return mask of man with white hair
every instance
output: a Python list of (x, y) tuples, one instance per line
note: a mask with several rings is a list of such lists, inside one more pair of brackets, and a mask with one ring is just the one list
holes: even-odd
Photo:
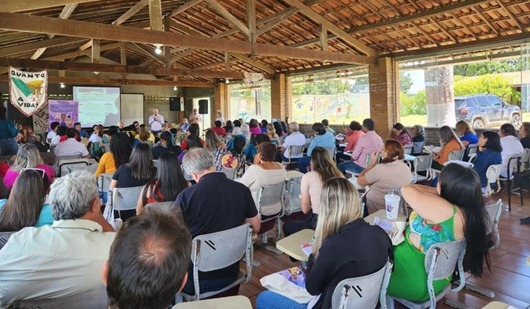
[(153, 110), (153, 114), (149, 117), (148, 121), (151, 128), (151, 132), (156, 135), (157, 134), (161, 133), (162, 129), (162, 125), (164, 124), (164, 118), (163, 116), (159, 114), (159, 110), (156, 108), (154, 109)]
[[(261, 226), (256, 207), (249, 188), (242, 184), (228, 179), (224, 173), (215, 171), (214, 158), (211, 152), (203, 148), (193, 148), (186, 153), (183, 160), (183, 169), (190, 174), (196, 184), (187, 188), (178, 195), (173, 205), (180, 208), (184, 220), (193, 237), (205, 234), (217, 232), (233, 228), (248, 222), (256, 234)], [(227, 286), (235, 280), (239, 273), (239, 261), (223, 269), (209, 272), (200, 272), (200, 287), (201, 293), (219, 289)], [(188, 281), (183, 290), (187, 294), (194, 294), (193, 279), (193, 267), (188, 268)]]
[(299, 132), (299, 126), (297, 122), (290, 122), (289, 125), (290, 130), (292, 133), (286, 137), (284, 143), (281, 148), (282, 153), (283, 151), (282, 161), (289, 161), (289, 157), (292, 161), (296, 162), (300, 158), (304, 156), (302, 152), (295, 154), (291, 155), (289, 147), (304, 146), (306, 142), (305, 136)]
[(54, 179), (49, 196), (54, 222), (51, 226), (36, 227), (28, 227), (12, 235), (7, 243), (0, 251), (0, 308), (5, 308), (17, 300), (41, 300), (66, 297), (100, 289), (103, 287), (100, 276), (105, 262), (108, 258), (111, 245), (115, 235), (111, 226), (104, 219), (101, 212), (101, 206), (95, 179), (92, 174), (85, 171), (76, 171), (62, 178)]

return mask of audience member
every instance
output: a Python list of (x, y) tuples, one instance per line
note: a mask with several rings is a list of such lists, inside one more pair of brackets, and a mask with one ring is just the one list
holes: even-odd
[[(368, 215), (381, 209), (385, 209), (385, 196), (389, 190), (399, 188), (410, 183), (411, 179), (411, 174), (410, 167), (404, 163), (404, 148), (401, 142), (393, 139), (390, 139), (385, 141), (382, 153), (378, 152), (373, 152), (370, 163), (359, 175), (357, 179), (357, 183), (362, 186), (370, 186), (370, 190), (368, 190), (365, 196)], [(377, 162), (380, 155), (382, 159), (380, 164)]]
[(55, 173), (52, 167), (46, 164), (44, 164), (37, 147), (32, 144), (22, 144), (18, 149), (15, 161), (11, 167), (7, 170), (3, 180), (3, 182), (7, 189), (11, 188), (22, 170), (35, 168), (40, 169), (44, 171), (50, 184), (54, 179)]
[[(419, 185), (408, 185), (401, 189), (402, 196), (413, 210), (409, 218), (409, 224), (406, 229), (405, 235), (406, 239), (394, 248), (394, 266), (387, 294), (415, 302), (422, 302), (430, 299), (427, 287), (427, 274), (425, 268), (425, 254), (433, 244), (466, 239), (466, 252), (464, 260), (464, 270), (475, 276), (480, 277), (483, 272), (484, 260), (489, 269), (488, 240), (486, 233), (486, 212), (482, 195), (479, 177), (473, 170), (457, 164), (450, 164), (441, 171), (437, 187), (433, 188)], [(433, 281), (434, 291), (437, 295), (450, 284), (451, 278)]]
[(455, 127), (455, 131), (457, 134), (464, 148), (471, 144), (477, 144), (478, 142), (478, 138), (476, 134), (469, 124), (469, 123), (463, 120), (461, 120), (456, 123)]
[[(174, 205), (180, 208), (185, 222), (193, 237), (200, 235), (221, 231), (236, 227), (246, 222), (250, 223), (254, 232), (258, 232), (260, 228), (260, 221), (250, 190), (242, 184), (226, 178), (224, 173), (215, 172), (213, 155), (207, 149), (196, 148), (190, 150), (184, 159), (183, 164), (184, 169), (189, 173), (196, 184), (184, 190), (177, 196)], [(201, 292), (216, 290), (232, 283), (239, 274), (239, 261), (223, 269), (209, 272), (199, 272)], [(192, 266), (188, 270), (188, 282), (183, 290), (187, 294), (194, 294)]]
[(524, 149), (525, 148), (529, 148), (530, 150), (530, 122), (523, 122), (519, 130), (520, 141)]
[(261, 130), (262, 135), (267, 133), (267, 127), (269, 123), (268, 122), (266, 119), (262, 119), (260, 126)]
[(414, 149), (413, 150), (412, 155), (417, 156), (422, 154), (424, 142), (425, 142), (425, 132), (423, 126), (419, 125), (414, 125), (410, 131), (414, 145)]
[(312, 153), (310, 165), (312, 170), (302, 177), (300, 191), (301, 189), (301, 208), (306, 217), (304, 221), (293, 220), (291, 221), (286, 221), (283, 226), (283, 230), (285, 237), (304, 229), (315, 229), (317, 224), (319, 214), (321, 209), (320, 204), (322, 188), (324, 184), (328, 180), (335, 177), (343, 177), (342, 173), (339, 171), (328, 152), (325, 148), (320, 147), (316, 147)]
[(352, 151), (355, 147), (360, 137), (364, 135), (365, 134), (362, 130), (362, 126), (359, 122), (355, 121), (351, 121), (349, 127), (349, 128), (346, 132), (346, 136), (345, 141), (347, 144), (344, 150), (345, 151)]
[(115, 235), (112, 228), (103, 217), (95, 179), (92, 175), (85, 171), (74, 171), (74, 172), (55, 180), (51, 187), (49, 198), (54, 219), (53, 225), (26, 228), (12, 235), (0, 252), (0, 307), (7, 307), (16, 300), (48, 299), (71, 296), (101, 288), (101, 273), (105, 262), (108, 258), (109, 250)]
[(398, 122), (399, 123), (394, 124), (393, 128), (392, 129), (392, 138), (396, 139), (397, 140), (404, 146), (409, 146), (413, 145), (413, 143), (412, 138), (407, 129), (404, 125)]
[(269, 138), (271, 143), (275, 145), (278, 145), (280, 141), (279, 142), (279, 137), (273, 125), (274, 124), (268, 124), (266, 128), (266, 132), (265, 133)]
[(151, 143), (151, 144), (155, 142), (155, 137), (151, 132), (150, 133), (148, 128), (145, 124), (141, 124), (138, 129), (138, 133), (134, 141), (133, 146), (135, 146), (141, 143)]
[(61, 126), (61, 125), (57, 127), (57, 133), (54, 137), (51, 143), (52, 146), (55, 146), (64, 141), (68, 138), (66, 134), (68, 128), (65, 126)]
[(95, 125), (94, 128), (94, 130), (89, 139), (89, 143), (95, 144), (103, 141), (104, 129), (103, 125)]
[(443, 126), (439, 129), (439, 133), (441, 149), (438, 153), (433, 153), (433, 161), (432, 168), (439, 170), (443, 169), (443, 164), (449, 160), (449, 154), (453, 151), (457, 151), (462, 150), (465, 148), (456, 134), (449, 126)]
[(251, 141), (248, 145), (244, 150), (243, 153), (249, 162), (256, 164), (259, 162), (258, 148), (261, 143), (266, 142), (270, 142), (270, 139), (268, 135), (264, 134), (260, 134), (258, 135), (253, 135), (251, 139)]
[(501, 157), (502, 148), (499, 135), (495, 132), (489, 131), (484, 131), (480, 136), (478, 140), (479, 152), (478, 150), (476, 158), (473, 162), (474, 166), (473, 167), (479, 176), (480, 177), (481, 185), (484, 193), (488, 185), (487, 180), (487, 175), (486, 173), (489, 167), (489, 166), (502, 163), (502, 155)]
[(231, 134), (234, 127), (234, 126), (231, 120), (227, 120), (229, 121), (226, 121), (226, 126), (225, 124), (224, 128), (227, 134)]
[[(74, 128), (78, 131), (78, 135), (82, 138), (87, 138), (88, 136), (88, 132), (87, 134), (86, 130), (82, 129), (81, 124), (80, 122), (75, 122), (74, 124)], [(123, 126), (123, 122), (119, 122), (122, 124)]]
[[(249, 131), (251, 135), (258, 135), (263, 133), (263, 132), (258, 123), (256, 119), (251, 119), (249, 123)], [(266, 126), (264, 128), (266, 131)]]
[(343, 178), (332, 178), (325, 183), (322, 189), (321, 202), (321, 211), (316, 230), (312, 253), (309, 258), (305, 281), (305, 288), (310, 294), (316, 296), (307, 304), (300, 304), (293, 300), (274, 292), (266, 291), (259, 294), (255, 304), (258, 309), (275, 308), (311, 308), (316, 309), (332, 307), (332, 296), (337, 285), (341, 281), (348, 278), (359, 277), (374, 273), (384, 267), (389, 259), (392, 259), (392, 244), (385, 231), (378, 227), (370, 225), (361, 218), (361, 208), (357, 191), (350, 182)]
[[(258, 145), (259, 162), (250, 166), (239, 181), (250, 189), (255, 204), (258, 205), (258, 191), (262, 186), (276, 184), (284, 182), (286, 177), (286, 172), (282, 165), (274, 160), (276, 153), (276, 146), (269, 142), (263, 142)], [(272, 206), (260, 209), (261, 215), (269, 216), (277, 214), (281, 209), (281, 205), (270, 205)]]
[(223, 155), (227, 152), (228, 152), (227, 146), (223, 141), (219, 139), (217, 134), (213, 131), (212, 130), (208, 130), (205, 134), (205, 148), (212, 152), (214, 156), (215, 165), (217, 171), (217, 167), (221, 165), (220, 161)]
[(178, 157), (179, 163), (182, 163), (184, 157), (188, 151), (194, 148), (203, 148), (205, 143), (202, 139), (195, 135), (190, 134), (186, 137), (185, 141), (187, 149), (180, 153)]
[(190, 263), (191, 241), (191, 236), (184, 223), (174, 215), (170, 216), (154, 211), (130, 219), (118, 232), (110, 250), (108, 261), (105, 265), (103, 272), (103, 280), (107, 288), (110, 309), (127, 309), (131, 308), (140, 309), (164, 309), (169, 308), (173, 301), (176, 293), (182, 289), (187, 280), (187, 270)]
[(363, 171), (366, 166), (366, 159), (367, 155), (380, 150), (383, 146), (383, 141), (381, 137), (375, 132), (375, 124), (373, 120), (369, 118), (363, 120), (362, 126), (362, 130), (365, 134), (359, 138), (351, 156), (351, 161), (339, 163), (338, 166), (339, 170), (344, 174), (346, 173), (346, 170), (350, 170), (355, 173), (359, 173)]
[(172, 134), (169, 132), (165, 131), (160, 134), (160, 140), (158, 145), (154, 147), (153, 146), (152, 152), (153, 158), (154, 160), (158, 160), (161, 154), (165, 153), (170, 151), (175, 153), (178, 156), (182, 151), (181, 147), (179, 146), (174, 146), (173, 143), (172, 138)]
[(307, 168), (310, 164), (310, 159), (313, 149), (318, 146), (328, 149), (328, 151), (335, 149), (335, 140), (334, 136), (330, 133), (326, 131), (325, 126), (321, 123), (317, 123), (319, 122), (313, 124), (312, 128), (314, 137), (311, 141), (309, 146), (307, 150), (307, 157), (300, 158), (298, 161), (298, 169), (303, 173), (307, 173)]
[(90, 155), (85, 145), (75, 139), (77, 132), (74, 128), (69, 128), (66, 133), (67, 139), (63, 142), (59, 143), (54, 150), (56, 157), (73, 156), (77, 156), (81, 157), (90, 158)]
[(272, 124), (276, 134), (279, 137), (283, 137), (285, 134), (281, 125), (278, 121), (274, 121)]
[(189, 135), (182, 141), (181, 146), (182, 150), (186, 150), (189, 149), (187, 142), (187, 137), (192, 136), (198, 137), (204, 147), (204, 142), (199, 136), (199, 124), (195, 123), (192, 123), (188, 128)]
[[(38, 227), (52, 224), (53, 220), (51, 208), (49, 204), (44, 204), (49, 187), (48, 177), (44, 177), (45, 173), (43, 169), (24, 169), (15, 182), (7, 200), (4, 199), (0, 200), (0, 232), (5, 232), (18, 231), (25, 227), (32, 226)], [(32, 194), (27, 194), (30, 188)]]
[(59, 122), (52, 122), (50, 125), (50, 130), (47, 135), (47, 139), (46, 139), (48, 143), (49, 144), (53, 146), (57, 144), (53, 144), (52, 142), (57, 135), (57, 131), (59, 126)]
[(190, 185), (185, 179), (179, 163), (177, 154), (172, 152), (165, 152), (159, 157), (157, 169), (156, 177), (147, 183), (140, 194), (136, 208), (136, 214), (139, 215), (143, 210), (144, 206), (150, 203), (157, 203), (169, 201), (174, 201), (178, 194)]
[(0, 155), (14, 155), (18, 152), (18, 147), (17, 143), (15, 139), (19, 132), (15, 126), (13, 121), (6, 119), (7, 108), (0, 106)]
[(225, 126), (226, 124), (225, 117), (224, 119), (223, 114), (221, 110), (217, 110), (216, 113), (216, 117), (215, 121), (220, 121), (221, 123), (221, 127)]
[(291, 155), (289, 147), (296, 147), (305, 146), (305, 141), (306, 143), (305, 136), (299, 132), (299, 126), (297, 122), (292, 122), (288, 125), (292, 133), (286, 137), (284, 142), (280, 150), (283, 151), (282, 160), (285, 161), (289, 161), (289, 157), (292, 162), (296, 162), (300, 158), (304, 156), (300, 151), (300, 155)]
[(330, 127), (329, 128), (329, 123), (328, 119), (324, 119), (323, 118), (322, 123), (324, 126), (326, 131), (332, 134), (333, 135), (337, 134), (336, 133), (335, 130)]
[(107, 173), (105, 174), (115, 173), (120, 166), (128, 162), (132, 151), (131, 141), (126, 133), (121, 132), (113, 135), (110, 139), (110, 152), (104, 153), (100, 159), (95, 175), (97, 178), (100, 174)]
[(226, 131), (222, 126), (222, 122), (218, 120), (214, 122), (214, 126), (210, 129), (216, 133), (216, 135), (224, 137), (225, 135), (226, 137)]
[(521, 143), (517, 137), (516, 131), (513, 125), (506, 123), (501, 126), (499, 133), (502, 150), (501, 154), (503, 167), (501, 170), (501, 176), (504, 177), (511, 176), (511, 171), (508, 176), (507, 172), (507, 169), (510, 157), (512, 157), (521, 155), (524, 149)]

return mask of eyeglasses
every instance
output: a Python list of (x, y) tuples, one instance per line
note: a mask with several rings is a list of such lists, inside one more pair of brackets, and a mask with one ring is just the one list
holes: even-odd
[(27, 171), (34, 171), (39, 172), (41, 173), (41, 177), (44, 178), (46, 175), (46, 171), (44, 169), (38, 168), (25, 168), (21, 170), (21, 174)]

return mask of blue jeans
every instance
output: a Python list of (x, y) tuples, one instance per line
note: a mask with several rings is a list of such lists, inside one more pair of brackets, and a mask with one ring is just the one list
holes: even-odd
[[(281, 157), (282, 161), (284, 162), (288, 162), (289, 160), (289, 158), (285, 157), (286, 156), (282, 154)], [(301, 158), (291, 158), (291, 163), (295, 163)]]
[(346, 161), (348, 162), (343, 162), (339, 164), (338, 165), (339, 170), (344, 174), (346, 174), (346, 170), (348, 170), (353, 171), (353, 172), (358, 174), (362, 172), (365, 168), (362, 167), (351, 161)]
[[(199, 285), (201, 293), (209, 292), (218, 290), (227, 286), (234, 282), (236, 278), (222, 278), (218, 279), (211, 279), (199, 280)], [(188, 272), (188, 279), (182, 291), (187, 294), (191, 295), (195, 294), (194, 281), (192, 273)]]
[(259, 294), (256, 301), (256, 308), (259, 309), (306, 309), (308, 304), (301, 304), (289, 298), (283, 296), (277, 293), (270, 291), (264, 291)]
[(311, 158), (309, 157), (301, 157), (303, 158), (299, 158), (297, 162), (299, 171), (303, 173), (307, 173)]

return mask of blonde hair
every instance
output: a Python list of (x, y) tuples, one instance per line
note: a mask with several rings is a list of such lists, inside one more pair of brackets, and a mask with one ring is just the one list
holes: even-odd
[(344, 178), (340, 177), (332, 178), (325, 182), (323, 186), (320, 200), (321, 208), (315, 233), (315, 239), (312, 251), (316, 259), (324, 239), (338, 232), (341, 227), (354, 220), (361, 217), (360, 199), (357, 191), (351, 182)]
[(33, 144), (23, 144), (19, 146), (19, 147), (14, 164), (11, 167), (12, 170), (19, 172), (25, 168), (33, 168), (44, 163), (40, 155), (39, 150), (37, 146)]
[(463, 135), (469, 132), (475, 134), (475, 132), (471, 127), (466, 121), (461, 120), (457, 122), (455, 126), (456, 133), (460, 134), (458, 135)]

